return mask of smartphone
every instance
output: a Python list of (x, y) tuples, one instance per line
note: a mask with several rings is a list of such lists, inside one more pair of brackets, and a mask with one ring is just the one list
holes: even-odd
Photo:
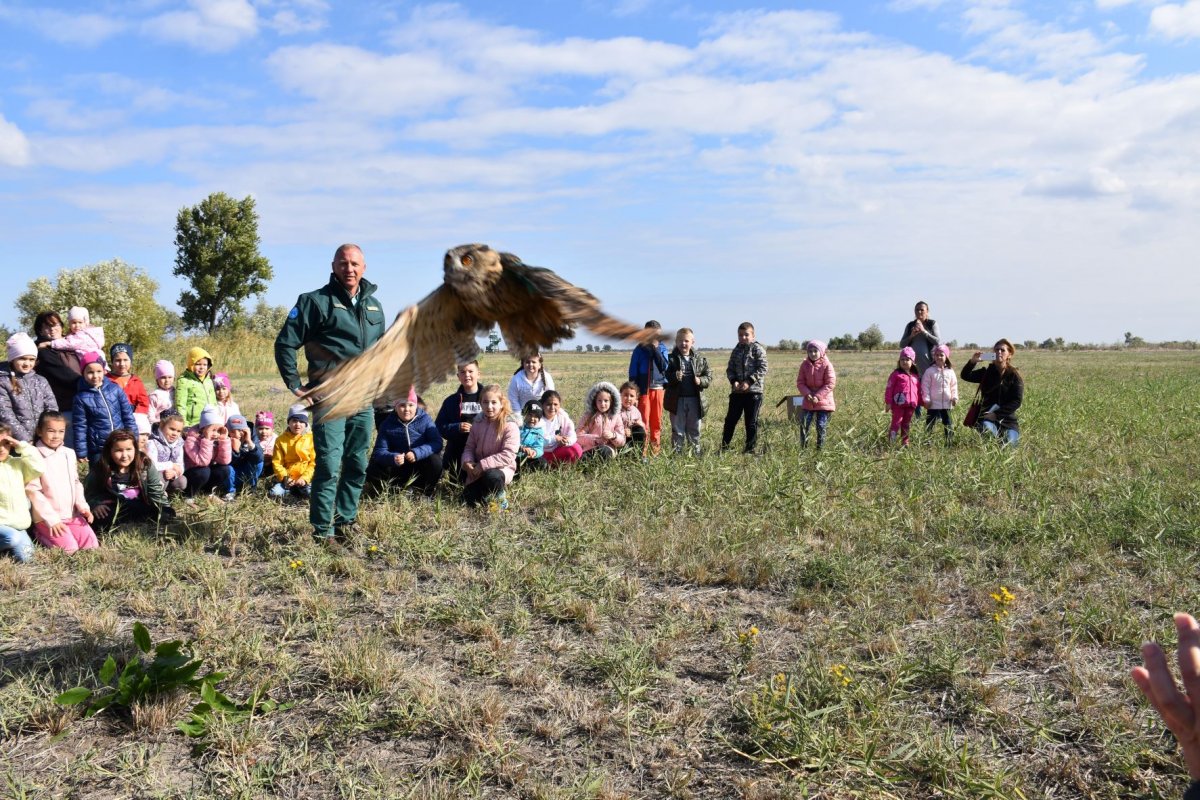
[(985, 362), (993, 362), (996, 360), (996, 356), (995, 352), (985, 352), (981, 354), (981, 355), (979, 360)]

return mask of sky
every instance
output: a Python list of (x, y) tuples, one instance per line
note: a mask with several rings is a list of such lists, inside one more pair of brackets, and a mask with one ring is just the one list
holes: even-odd
[[(159, 281), (159, 301), (173, 309), (184, 282), (173, 275), (175, 214), (216, 191), (257, 200), (263, 252), (276, 272), (266, 300), (284, 306), (325, 282), (334, 248), (345, 241), (360, 243), (384, 308), (392, 315), (439, 285), (443, 251), (462, 242), (484, 242), (587, 287), (619, 318), (695, 328), (698, 346), (733, 346), (740, 321), (754, 322), (760, 342), (827, 337), (880, 325), (888, 339), (898, 339), (917, 299), (927, 300), (945, 339), (1119, 342), (1127, 330), (1150, 341), (1200, 338), (1200, 0), (892, 0), (815, 3), (618, 0), (432, 3), (301, 0), (0, 0), (0, 234), (13, 300), (31, 278), (119, 256)], [(0, 306), (0, 323), (17, 324), (10, 302)]]

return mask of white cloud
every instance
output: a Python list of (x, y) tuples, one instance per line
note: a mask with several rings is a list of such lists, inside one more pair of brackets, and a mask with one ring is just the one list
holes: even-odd
[(28, 140), (18, 126), (8, 121), (4, 116), (0, 114), (0, 165), (21, 167), (30, 164), (30, 146)]
[(256, 35), (259, 21), (255, 8), (246, 0), (188, 0), (189, 9), (166, 12), (146, 20), (142, 26), (143, 31), (151, 37), (164, 41), (181, 43), (203, 51), (223, 52)]
[(0, 19), (8, 19), (16, 24), (28, 26), (47, 38), (63, 44), (90, 47), (99, 44), (124, 30), (128, 25), (123, 20), (97, 13), (74, 13), (51, 8), (22, 8), (0, 4)]
[(1152, 31), (1168, 39), (1177, 40), (1185, 40), (1200, 38), (1200, 0), (1189, 0), (1182, 4), (1166, 4), (1156, 7), (1151, 13), (1149, 26)]
[(1091, 199), (1107, 196), (1128, 194), (1128, 187), (1125, 181), (1106, 168), (1094, 168), (1082, 174), (1066, 174), (1050, 172), (1036, 174), (1024, 190), (1026, 194), (1073, 199)]
[(329, 4), (323, 0), (259, 0), (257, 6), (264, 16), (265, 25), (281, 35), (291, 35), (316, 32), (326, 27)]

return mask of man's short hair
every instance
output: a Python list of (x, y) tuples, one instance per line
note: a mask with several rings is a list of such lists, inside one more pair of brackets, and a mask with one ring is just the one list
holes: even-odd
[(359, 245), (352, 243), (342, 243), (335, 251), (333, 260), (337, 261), (338, 257), (342, 255), (344, 251), (351, 249), (357, 250), (361, 253), (363, 253), (362, 249)]

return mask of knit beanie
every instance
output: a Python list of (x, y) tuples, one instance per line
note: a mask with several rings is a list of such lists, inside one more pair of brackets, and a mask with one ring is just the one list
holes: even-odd
[(298, 419), (307, 424), (309, 421), (309, 417), (306, 406), (302, 403), (298, 403), (289, 408), (287, 421), (290, 423), (293, 419)]
[(117, 353), (122, 352), (127, 354), (131, 363), (134, 359), (134, 351), (131, 345), (127, 343), (114, 343), (109, 350), (109, 357), (110, 361), (115, 360)]
[(202, 410), (198, 426), (202, 429), (211, 425), (220, 425), (222, 422), (222, 416), (220, 411), (215, 405), (206, 405)]
[(948, 359), (951, 354), (950, 349), (947, 345), (941, 344), (934, 348), (933, 353), (936, 354), (940, 352)]
[(102, 352), (91, 351), (84, 354), (80, 357), (80, 366), (81, 372), (88, 366), (93, 363), (99, 363), (103, 366), (106, 366)]
[(805, 346), (805, 350), (815, 347), (818, 351), (820, 355), (824, 355), (827, 349), (827, 345), (823, 340), (813, 339), (807, 342)]
[(175, 369), (173, 363), (168, 360), (164, 359), (156, 362), (154, 368), (154, 374), (156, 380), (166, 376), (175, 377)]
[(264, 410), (257, 413), (255, 419), (255, 423), (256, 427), (263, 427), (265, 426), (274, 427), (274, 416), (272, 412)]
[(915, 361), (916, 359), (916, 355), (915, 350), (911, 347), (904, 347), (900, 352), (899, 357), (902, 359), (906, 358)]
[(38, 353), (37, 345), (29, 335), (23, 332), (19, 332), (11, 336), (7, 341), (7, 354), (9, 361), (28, 356), (32, 356), (36, 357)]
[(90, 315), (89, 310), (83, 307), (77, 306), (70, 309), (67, 316), (68, 322), (76, 320), (81, 320), (90, 326)]
[(230, 379), (227, 373), (215, 373), (212, 378), (214, 385), (214, 387), (219, 385), (231, 390), (231, 384)]

